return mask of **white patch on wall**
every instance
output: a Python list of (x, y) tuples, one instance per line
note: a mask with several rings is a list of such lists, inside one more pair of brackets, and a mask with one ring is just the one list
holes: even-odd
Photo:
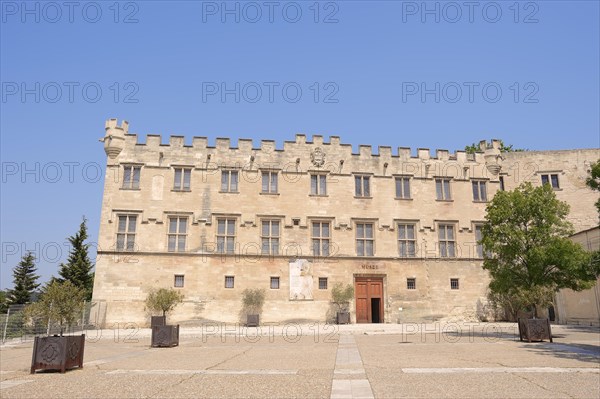
[(152, 181), (152, 200), (163, 200), (164, 178), (162, 175), (154, 175)]
[(290, 271), (289, 275), (290, 277), (290, 300), (313, 300), (313, 267), (312, 263), (305, 259), (299, 259), (289, 263)]

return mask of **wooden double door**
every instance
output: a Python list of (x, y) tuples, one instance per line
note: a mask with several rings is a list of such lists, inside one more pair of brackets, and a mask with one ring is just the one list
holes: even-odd
[(383, 305), (384, 301), (383, 288), (383, 277), (356, 277), (355, 282), (356, 323), (384, 323), (384, 309)]

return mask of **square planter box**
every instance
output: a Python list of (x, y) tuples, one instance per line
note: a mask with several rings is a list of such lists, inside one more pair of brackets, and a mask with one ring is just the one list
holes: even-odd
[(165, 325), (163, 326), (153, 326), (152, 328), (151, 347), (171, 347), (179, 345), (179, 325)]
[(35, 337), (32, 358), (30, 373), (35, 373), (36, 370), (59, 370), (62, 374), (68, 369), (76, 367), (82, 368), (85, 342), (85, 334), (74, 336), (63, 336)]
[(165, 326), (166, 324), (166, 316), (151, 316), (151, 327), (158, 326)]
[(247, 319), (246, 326), (249, 327), (258, 327), (259, 325), (259, 315), (257, 314), (249, 314), (247, 315)]
[(336, 320), (337, 324), (350, 324), (350, 313), (348, 312), (337, 312)]
[(542, 341), (547, 338), (552, 343), (552, 335), (550, 326), (549, 319), (533, 319), (519, 318), (518, 323), (520, 340), (522, 341), (527, 340), (528, 342), (537, 341)]

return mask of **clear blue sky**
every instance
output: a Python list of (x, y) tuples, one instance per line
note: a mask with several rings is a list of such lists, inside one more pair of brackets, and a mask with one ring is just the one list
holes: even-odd
[[(114, 117), (130, 121), (130, 131), (144, 136), (152, 133), (185, 135), (189, 143), (192, 136), (222, 137), (262, 139), (291, 140), (296, 133), (339, 135), (344, 143), (399, 146), (458, 149), (481, 139), (497, 137), (518, 147), (541, 150), (600, 147), (599, 105), (599, 1), (576, 1), (502, 2), (478, 2), (470, 8), (462, 2), (424, 2), (378, 1), (300, 2), (263, 2), (140, 1), (128, 2), (76, 2), (70, 9), (62, 3), (2, 1), (0, 79), (2, 83), (1, 116), (1, 155), (2, 159), (1, 226), (2, 255), (0, 288), (12, 287), (12, 269), (27, 249), (35, 250), (43, 282), (55, 273), (67, 254), (66, 237), (75, 232), (83, 214), (89, 219), (90, 241), (97, 240), (103, 183), (104, 150), (98, 139), (103, 136), (105, 119)], [(221, 82), (233, 92), (221, 98)], [(235, 97), (236, 81), (239, 85), (239, 103)]]

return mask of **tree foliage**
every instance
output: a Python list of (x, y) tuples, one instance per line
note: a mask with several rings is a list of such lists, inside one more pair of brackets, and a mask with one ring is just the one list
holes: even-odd
[(81, 315), (85, 298), (85, 291), (68, 281), (62, 282), (54, 281), (48, 286), (38, 302), (29, 305), (26, 309), (26, 315), (33, 318), (38, 318), (44, 324), (58, 324), (60, 328), (60, 334), (62, 335), (66, 327), (74, 325)]
[(337, 305), (340, 310), (347, 309), (349, 303), (354, 297), (354, 288), (352, 284), (348, 284), (344, 286), (340, 281), (333, 286), (331, 294), (332, 296), (332, 302)]
[(84, 242), (88, 237), (86, 224), (87, 220), (83, 218), (78, 231), (75, 235), (68, 238), (71, 245), (71, 249), (66, 264), (61, 264), (59, 271), (59, 282), (69, 281), (74, 285), (84, 290), (85, 294), (86, 300), (90, 300), (92, 296), (94, 274), (93, 269), (94, 266), (89, 257), (88, 253), (89, 245)]
[[(586, 180), (586, 185), (591, 189), (595, 191), (600, 191), (600, 158), (596, 162), (591, 165), (590, 176)], [(600, 199), (599, 197), (595, 204), (600, 216)]]
[[(515, 148), (514, 149), (512, 144), (506, 146), (502, 140), (500, 140), (500, 145), (501, 143), (500, 150), (502, 152), (519, 152), (526, 151), (525, 149)], [(470, 144), (472, 145), (466, 145), (464, 150), (468, 153), (473, 153), (481, 151), (480, 148), (479, 144), (475, 143)]]
[(25, 304), (30, 302), (33, 292), (41, 285), (36, 282), (40, 276), (36, 275), (35, 257), (30, 251), (26, 255), (24, 255), (19, 263), (13, 270), (13, 288), (9, 290), (8, 301), (9, 305), (18, 304)]
[(4, 314), (7, 313), (9, 303), (8, 302), (8, 295), (6, 291), (2, 290), (0, 290), (0, 314)]
[(592, 256), (579, 245), (566, 238), (573, 233), (572, 225), (566, 220), (569, 210), (569, 205), (557, 199), (553, 190), (549, 185), (534, 188), (531, 183), (525, 183), (512, 191), (498, 192), (488, 206), (486, 220), (482, 232), (482, 243), (486, 252), (490, 254), (484, 260), (484, 268), (490, 272), (491, 278), (490, 288), (492, 292), (516, 297), (521, 306), (526, 307), (542, 306), (551, 301), (551, 293), (562, 288), (580, 290), (591, 287), (600, 270), (598, 263), (592, 261)]
[(260, 314), (262, 310), (264, 303), (266, 294), (264, 289), (245, 289), (242, 293), (243, 312), (247, 314)]
[(146, 299), (146, 306), (150, 311), (157, 312), (162, 312), (163, 316), (172, 311), (177, 305), (183, 301), (184, 295), (177, 291), (172, 288), (167, 289), (163, 288), (158, 289), (151, 289)]

